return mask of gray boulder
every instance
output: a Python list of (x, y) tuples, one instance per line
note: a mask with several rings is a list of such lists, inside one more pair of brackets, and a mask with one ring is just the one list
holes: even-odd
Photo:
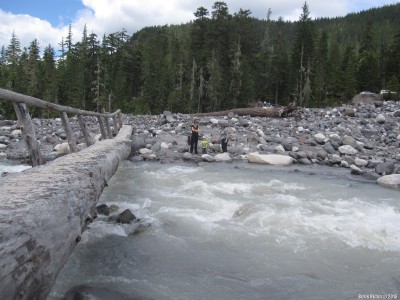
[(125, 209), (122, 213), (118, 215), (117, 220), (118, 223), (126, 224), (130, 224), (131, 223), (135, 220), (136, 220), (136, 216), (128, 209)]
[(392, 162), (384, 162), (377, 164), (375, 167), (375, 172), (380, 175), (388, 175), (393, 173), (394, 171), (394, 163)]

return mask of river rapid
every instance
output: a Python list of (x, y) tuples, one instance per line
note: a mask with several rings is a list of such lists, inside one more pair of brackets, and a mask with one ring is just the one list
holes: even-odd
[(400, 297), (400, 199), (398, 191), (382, 188), (375, 183), (350, 175), (349, 170), (316, 166), (277, 167), (240, 163), (191, 164), (187, 163), (165, 164), (150, 162), (135, 163), (123, 161), (101, 196), (99, 203), (115, 204), (122, 210), (128, 208), (139, 218), (141, 222), (124, 225), (107, 222), (107, 217), (99, 216), (82, 235), (82, 239), (57, 279), (47, 300), (61, 299), (70, 288), (81, 284), (114, 288), (130, 296), (139, 295), (155, 299), (358, 299), (366, 295), (383, 295)]

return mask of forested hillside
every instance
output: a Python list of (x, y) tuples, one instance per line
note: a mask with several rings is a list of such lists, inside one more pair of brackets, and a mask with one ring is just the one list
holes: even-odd
[[(400, 91), (400, 4), (386, 6), (331, 19), (326, 18), (314, 20), (310, 19), (310, 7), (305, 3), (298, 21), (272, 20), (268, 11), (264, 20), (253, 18), (251, 11), (244, 9), (231, 13), (225, 2), (215, 2), (211, 9), (203, 7), (194, 8), (193, 21), (187, 24), (146, 27), (130, 36), (124, 30), (100, 37), (84, 28), (80, 37), (72, 36), (71, 32), (55, 47), (49, 44), (41, 54), (37, 39), (33, 40), (28, 49), (21, 49), (17, 33), (11, 35), (9, 45), (2, 45), (0, 59), (0, 87), (49, 101), (90, 110), (101, 110), (112, 111), (120, 107), (124, 113), (147, 114), (157, 114), (165, 110), (184, 113), (207, 112), (248, 106), (259, 100), (281, 105), (293, 102), (300, 106), (319, 107), (346, 102), (361, 91), (378, 92), (382, 89), (397, 91), (392, 97), (398, 96)], [(12, 115), (12, 108), (8, 103), (0, 102), (0, 114)], [(34, 111), (35, 115), (48, 113), (43, 111)]]

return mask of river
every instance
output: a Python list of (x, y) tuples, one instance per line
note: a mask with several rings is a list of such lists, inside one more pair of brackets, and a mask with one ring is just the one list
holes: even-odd
[(316, 166), (304, 167), (297, 166), (277, 167), (244, 163), (183, 164), (163, 164), (151, 162), (134, 163), (125, 161), (121, 165), (100, 198), (99, 203), (114, 204), (122, 209), (129, 208), (142, 221), (128, 225), (109, 224), (106, 217), (99, 217), (84, 233), (72, 256), (59, 275), (47, 300), (61, 299), (67, 290), (79, 284), (108, 287), (118, 290), (128, 295), (140, 295), (154, 299), (359, 299), (367, 295), (397, 296), (400, 289), (400, 199), (398, 191), (382, 188), (375, 183), (350, 174), (349, 170)]
[(20, 172), (27, 169), (31, 168), (31, 166), (23, 164), (22, 165), (19, 161), (4, 159), (0, 159), (0, 175), (2, 175), (4, 173), (11, 173)]

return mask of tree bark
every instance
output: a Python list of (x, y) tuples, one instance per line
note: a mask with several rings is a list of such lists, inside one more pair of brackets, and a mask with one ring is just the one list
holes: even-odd
[(35, 132), (29, 112), (28, 107), (23, 103), (19, 103), (13, 102), (14, 109), (16, 113), (18, 120), (21, 125), (21, 131), (27, 147), (31, 164), (33, 168), (34, 167), (43, 164), (43, 159), (40, 150), (40, 146), (36, 138)]
[(65, 263), (68, 259), (80, 238), (81, 233), (86, 227), (87, 220), (91, 215), (102, 192), (108, 181), (116, 171), (120, 162), (129, 156), (131, 149), (132, 126), (123, 126), (116, 138), (101, 141), (79, 152), (61, 157), (38, 168), (34, 168), (18, 173), (11, 174), (1, 179), (0, 186), (0, 299), (22, 299), (39, 300), (46, 299), (53, 283)]

